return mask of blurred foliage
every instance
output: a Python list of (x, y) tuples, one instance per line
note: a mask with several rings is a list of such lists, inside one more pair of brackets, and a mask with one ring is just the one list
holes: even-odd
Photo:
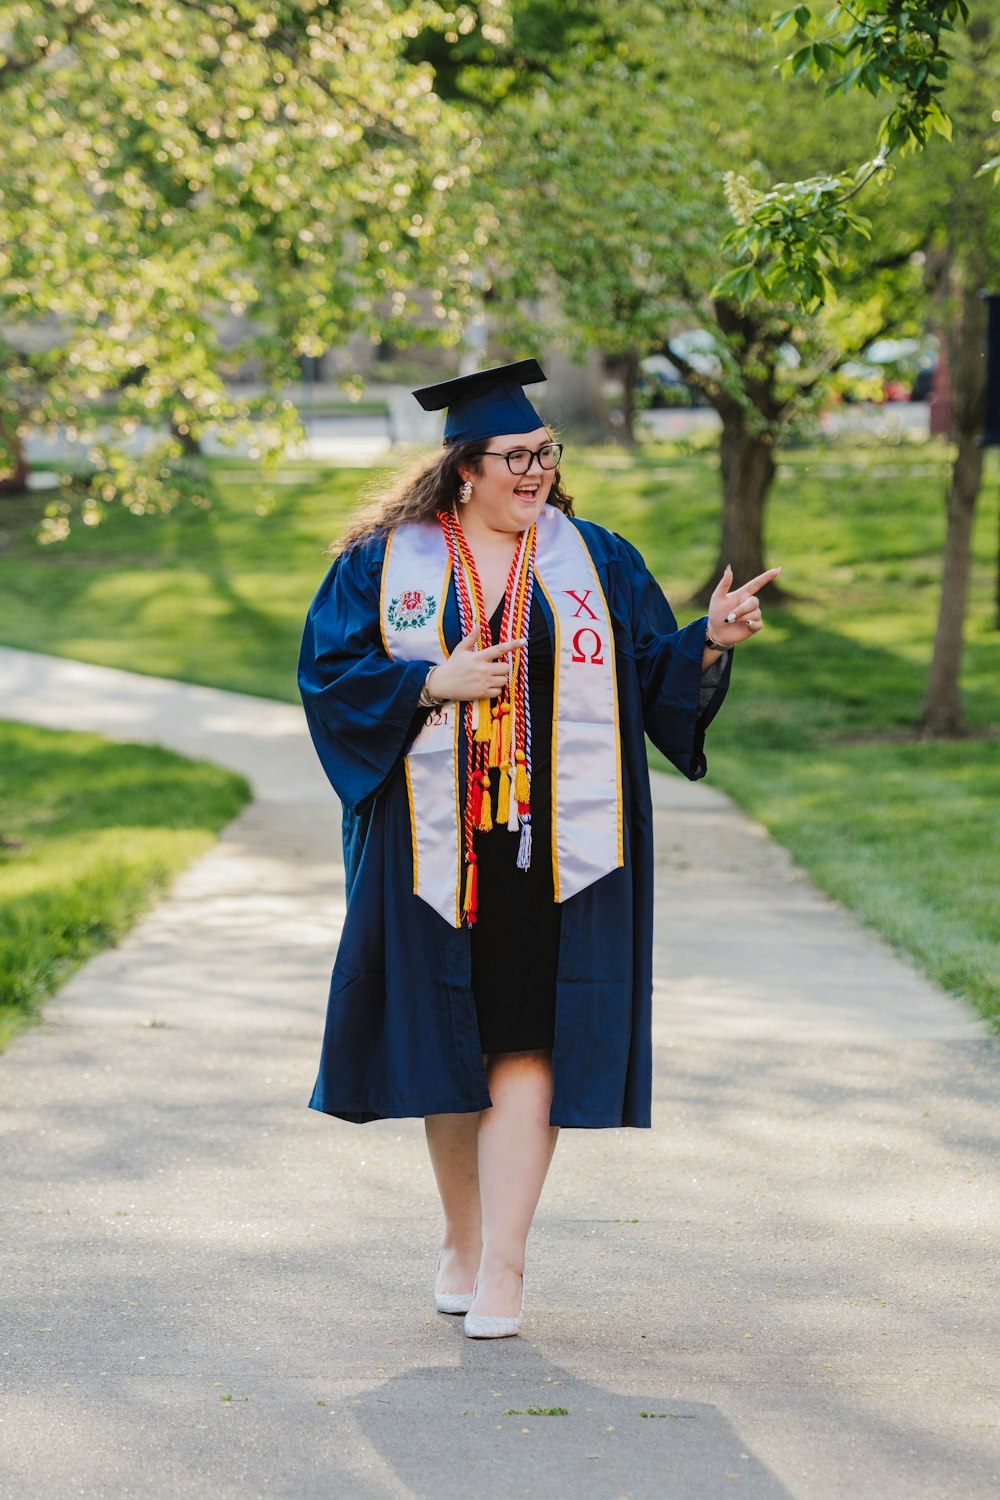
[[(299, 356), (317, 355), (357, 330), (398, 341), (419, 336), (412, 291), (422, 287), (436, 309), (432, 337), (458, 337), (464, 278), (456, 253), (466, 239), (448, 212), (448, 192), (470, 172), (476, 150), (457, 112), (444, 109), (432, 90), (430, 67), (406, 60), (403, 44), (430, 24), (444, 24), (453, 14), (430, 0), (208, 0), (86, 0), (40, 6), (33, 0), (0, 0), (0, 480), (17, 487), (20, 440), (28, 428), (58, 427), (85, 441), (100, 480), (87, 491), (92, 519), (119, 497), (146, 508), (185, 489), (174, 462), (215, 423), (251, 434), (256, 451), (276, 451), (295, 424), (295, 413), (274, 394), (281, 382), (297, 377)], [(126, 440), (139, 422), (171, 434), (145, 464), (146, 482), (139, 480)], [(250, 360), (265, 394), (252, 402), (233, 397), (225, 377)], [(50, 532), (61, 536), (78, 495), (71, 489), (53, 504)], [(110, 409), (94, 404), (113, 391)]]
[[(811, 429), (837, 370), (878, 337), (920, 334), (926, 305), (923, 253), (935, 226), (903, 196), (892, 211), (876, 201), (877, 240), (844, 256), (844, 295), (837, 304), (810, 312), (790, 293), (745, 305), (717, 290), (733, 259), (722, 244), (732, 224), (723, 185), (727, 171), (746, 179), (811, 175), (822, 163), (834, 133), (861, 149), (877, 126), (877, 105), (869, 98), (846, 121), (801, 78), (784, 83), (775, 71), (767, 8), (758, 0), (689, 6), (640, 0), (591, 0), (580, 28), (563, 25), (563, 8), (540, 0), (511, 4), (507, 26), (456, 43), (455, 54), (435, 52), (437, 89), (456, 79), (479, 119), (483, 170), (455, 191), (469, 221), (487, 225), (490, 237), (481, 266), (481, 290), (492, 326), (502, 328), (511, 349), (538, 353), (554, 336), (579, 357), (597, 348), (625, 374), (627, 408), (645, 356), (659, 355), (722, 416), (723, 521), (715, 560), (720, 567), (729, 560), (748, 576), (764, 567), (764, 519), (777, 446)], [(529, 62), (516, 75), (506, 66), (512, 55)]]
[[(783, 175), (821, 164), (833, 130), (860, 147), (878, 120), (875, 105), (855, 110), (845, 128), (834, 105), (819, 105), (803, 79), (785, 87), (776, 75), (765, 6), (744, 0), (727, 5), (596, 1), (571, 13), (547, 0), (511, 4), (506, 27), (483, 25), (452, 42), (437, 32), (419, 51), (434, 66), (437, 91), (470, 102), (480, 119), (484, 169), (455, 192), (469, 204), (464, 217), (491, 228), (480, 281), (492, 318), (501, 320), (512, 346), (539, 351), (554, 333), (578, 355), (596, 347), (613, 358), (663, 352), (709, 400), (737, 403), (751, 424), (776, 435), (809, 416), (825, 393), (827, 375), (878, 335), (918, 329), (923, 292), (919, 254), (930, 226), (876, 201), (880, 244), (847, 258), (844, 278), (859, 294), (814, 319), (790, 296), (773, 296), (747, 316), (724, 308), (715, 288), (733, 260), (721, 245), (731, 224), (723, 187), (724, 174)], [(709, 330), (709, 357), (693, 363), (670, 344), (672, 335), (695, 327)]]

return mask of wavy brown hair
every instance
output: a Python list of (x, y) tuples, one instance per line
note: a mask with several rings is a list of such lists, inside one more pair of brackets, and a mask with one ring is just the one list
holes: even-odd
[[(448, 445), (429, 457), (425, 456), (396, 473), (388, 482), (379, 481), (363, 495), (362, 505), (349, 521), (343, 535), (329, 546), (332, 554), (351, 549), (371, 535), (384, 535), (403, 523), (431, 520), (442, 510), (450, 509), (456, 500), (461, 482), (460, 467), (466, 467), (477, 475), (483, 473), (481, 440)], [(560, 472), (557, 467), (547, 502), (568, 515), (573, 515), (573, 500), (563, 487)]]

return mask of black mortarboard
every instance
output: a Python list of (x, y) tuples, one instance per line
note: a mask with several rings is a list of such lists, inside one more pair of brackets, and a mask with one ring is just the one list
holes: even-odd
[(433, 411), (448, 408), (443, 439), (446, 444), (487, 439), (503, 434), (515, 434), (531, 432), (543, 426), (542, 420), (524, 393), (522, 387), (546, 381), (544, 373), (536, 360), (526, 359), (504, 366), (460, 377), (414, 391), (413, 395), (424, 410)]

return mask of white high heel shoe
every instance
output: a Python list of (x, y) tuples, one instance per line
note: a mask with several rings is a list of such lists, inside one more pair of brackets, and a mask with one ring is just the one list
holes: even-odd
[(435, 1281), (434, 1302), (436, 1310), (441, 1313), (455, 1315), (468, 1313), (472, 1303), (475, 1291), (447, 1294), (436, 1291), (436, 1283), (437, 1275), (440, 1269), (441, 1255), (439, 1254), (435, 1275)]
[[(515, 1317), (503, 1317), (484, 1315), (467, 1312), (464, 1323), (464, 1333), (469, 1338), (501, 1338), (519, 1335), (522, 1321), (525, 1296), (525, 1278), (522, 1272), (521, 1279), (521, 1300), (519, 1312)], [(478, 1277), (473, 1289), (472, 1298), (474, 1299), (478, 1282)]]

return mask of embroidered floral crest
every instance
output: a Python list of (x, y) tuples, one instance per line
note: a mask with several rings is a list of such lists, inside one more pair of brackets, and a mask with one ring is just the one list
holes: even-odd
[(408, 590), (391, 600), (387, 613), (388, 622), (397, 632), (409, 628), (423, 627), (436, 609), (435, 597), (420, 590)]

